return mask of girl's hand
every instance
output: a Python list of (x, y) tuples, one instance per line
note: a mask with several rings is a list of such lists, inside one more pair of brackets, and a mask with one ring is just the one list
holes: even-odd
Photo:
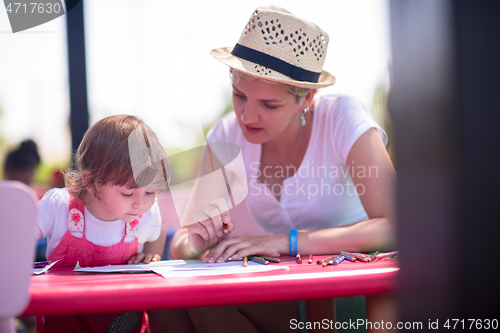
[(158, 254), (148, 253), (142, 253), (142, 252), (135, 255), (131, 256), (127, 263), (128, 264), (138, 264), (142, 262), (146, 264), (150, 263), (152, 261), (160, 261), (162, 257)]
[(209, 251), (203, 261), (206, 263), (224, 262), (231, 258), (235, 260), (247, 256), (260, 254), (259, 255), (274, 257), (278, 257), (284, 254), (288, 254), (289, 240), (288, 234), (279, 234), (275, 235), (246, 237), (236, 237), (229, 239), (222, 240)]
[(194, 251), (201, 253), (212, 247), (228, 236), (234, 230), (234, 225), (230, 218), (226, 201), (222, 198), (217, 198), (209, 205), (200, 207), (193, 215), (190, 222), (187, 227), (189, 244)]

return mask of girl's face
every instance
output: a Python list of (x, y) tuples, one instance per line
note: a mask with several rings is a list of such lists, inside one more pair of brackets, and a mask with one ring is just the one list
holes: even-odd
[(87, 207), (94, 216), (105, 221), (112, 221), (118, 219), (127, 222), (132, 221), (142, 214), (146, 212), (153, 206), (156, 195), (154, 189), (139, 188), (129, 189), (128, 185), (123, 186), (107, 184), (106, 185), (96, 184), (97, 194), (99, 200), (96, 199), (88, 201)]
[(239, 124), (244, 136), (247, 141), (256, 144), (261, 144), (273, 139), (286, 132), (300, 127), (300, 119), (302, 107), (302, 103), (297, 103), (295, 96), (289, 93), (284, 86), (271, 83), (259, 79), (247, 80), (240, 80), (235, 72), (232, 79), (233, 91), (233, 105)]

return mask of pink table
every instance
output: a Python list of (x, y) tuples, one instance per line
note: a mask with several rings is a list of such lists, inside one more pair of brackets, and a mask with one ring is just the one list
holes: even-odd
[(292, 258), (282, 258), (281, 263), (271, 265), (290, 265), (290, 271), (280, 270), (263, 273), (236, 274), (213, 277), (201, 277), (185, 279), (177, 278), (165, 278), (154, 273), (128, 274), (98, 274), (78, 273), (66, 268), (51, 270), (51, 273), (32, 277), (30, 288), (31, 301), (22, 316), (42, 315), (56, 315), (82, 313), (112, 312), (138, 310), (181, 308), (276, 302), (381, 294), (393, 292), (398, 271), (397, 260), (386, 259), (369, 263), (359, 263), (344, 262), (339, 265), (323, 267), (315, 262), (323, 257), (314, 257), (314, 264), (307, 264), (307, 259), (301, 264), (296, 264)]

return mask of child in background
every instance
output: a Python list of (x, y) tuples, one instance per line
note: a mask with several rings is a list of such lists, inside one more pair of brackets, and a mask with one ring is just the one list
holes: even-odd
[(38, 148), (35, 142), (29, 139), (22, 142), (18, 148), (9, 151), (4, 162), (4, 179), (9, 180), (19, 180), (31, 187), (35, 176), (36, 170), (40, 163), (40, 157), (38, 153)]
[[(105, 118), (94, 124), (86, 133), (75, 156), (75, 169), (64, 175), (67, 188), (56, 188), (48, 191), (39, 203), (38, 225), (36, 238), (48, 237), (47, 259), (52, 262), (60, 260), (54, 267), (75, 267), (78, 261), (81, 267), (114, 264), (135, 264), (161, 260), (166, 239), (166, 232), (155, 195), (168, 187), (168, 161), (165, 151), (153, 131), (141, 120), (133, 116), (119, 115)], [(144, 314), (132, 313), (74, 316), (62, 316), (37, 318), (37, 331), (48, 332), (54, 331), (103, 332), (144, 332), (147, 327), (147, 320)], [(117, 331), (114, 326), (121, 326)]]

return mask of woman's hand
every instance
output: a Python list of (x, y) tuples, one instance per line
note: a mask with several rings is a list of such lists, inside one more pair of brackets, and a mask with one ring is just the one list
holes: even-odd
[(212, 247), (228, 236), (234, 230), (234, 225), (230, 219), (228, 208), (226, 202), (223, 198), (217, 198), (211, 204), (199, 208), (193, 215), (190, 222), (187, 227), (188, 239), (192, 249), (197, 252), (203, 252)]
[(210, 250), (204, 259), (204, 262), (208, 263), (212, 263), (216, 262), (220, 263), (226, 261), (230, 258), (235, 260), (247, 256), (260, 254), (259, 255), (274, 257), (278, 257), (284, 254), (288, 254), (289, 239), (288, 234), (277, 234), (277, 235), (246, 237), (236, 237), (229, 239), (222, 240), (214, 247)]
[(150, 253), (142, 253), (142, 252), (135, 255), (131, 256), (127, 263), (128, 264), (138, 264), (142, 262), (146, 264), (150, 263), (152, 261), (160, 261), (162, 257), (158, 254)]

